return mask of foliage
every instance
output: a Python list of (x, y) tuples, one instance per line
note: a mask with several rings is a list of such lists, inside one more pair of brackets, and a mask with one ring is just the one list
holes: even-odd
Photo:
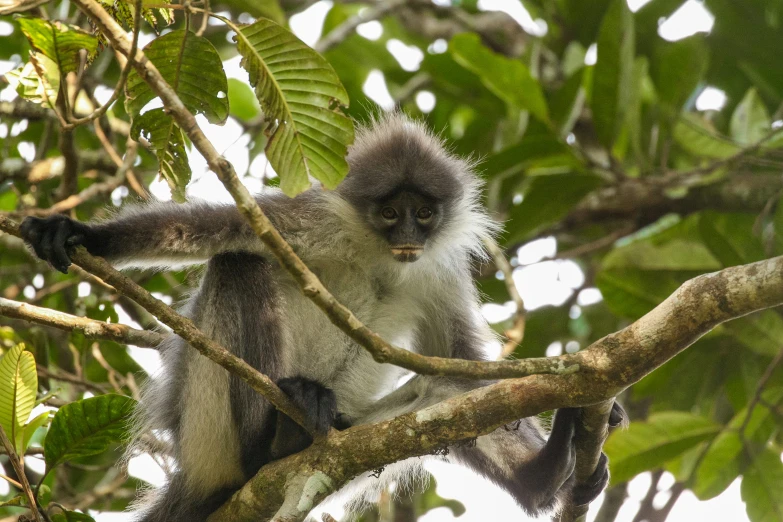
[[(222, 14), (201, 29), (201, 10), (143, 8), (144, 52), (203, 126), (230, 122), (219, 133), (238, 128), (248, 153), (225, 152), (248, 184), (280, 187), (290, 196), (304, 190), (313, 178), (332, 189), (347, 173), (345, 153), (353, 138), (353, 120), (367, 121), (376, 110), (364, 88), (369, 78), (382, 76), (389, 95), (400, 108), (440, 132), (457, 154), (475, 157), (486, 184), (484, 203), (506, 225), (501, 240), (522, 283), (522, 297), (536, 304), (525, 282), (551, 274), (551, 301), (528, 312), (524, 340), (512, 355), (521, 358), (578, 350), (649, 312), (685, 281), (700, 274), (783, 254), (783, 132), (778, 132), (783, 116), (783, 0), (748, 2), (707, 0), (702, 4), (716, 17), (713, 29), (670, 42), (659, 37), (659, 20), (672, 16), (684, 0), (651, 0), (632, 13), (625, 0), (520, 0), (547, 33), (531, 36), (508, 17), (487, 18), (472, 1), (440, 6), (408, 2), (380, 18), (381, 35), (373, 40), (351, 31), (321, 56), (288, 31), (288, 21), (303, 5), (291, 0), (212, 0), (211, 9)], [(56, 0), (20, 15), (0, 17), (11, 33), (0, 47), (0, 60), (10, 61), (0, 109), (0, 209), (16, 218), (58, 205), (78, 220), (99, 219), (111, 214), (108, 208), (142, 197), (160, 174), (177, 201), (189, 198), (188, 183), (203, 174), (188, 139), (138, 72), (131, 72), (117, 102), (100, 119), (63, 134), (56, 116), (85, 117), (98, 107), (98, 95), (116, 88), (123, 68), (111, 49), (70, 2)], [(775, 365), (783, 345), (783, 318), (776, 308), (728, 322), (627, 391), (622, 398), (632, 415), (630, 429), (613, 433), (607, 443), (615, 488), (642, 472), (667, 470), (681, 486), (705, 500), (719, 494), (738, 478), (750, 521), (783, 521), (781, 449), (783, 445), (783, 365)], [(30, 478), (66, 509), (124, 510), (144, 481), (130, 477), (106, 495), (98, 486), (114, 480), (127, 414), (146, 375), (127, 346), (0, 318), (0, 423), (19, 453), (45, 450), (46, 476)], [(65, 276), (35, 263), (18, 242), (0, 235), (0, 295), (104, 322), (129, 322), (152, 328), (156, 321), (100, 283), (73, 273)], [(138, 284), (170, 301), (179, 302), (198, 279), (195, 271), (131, 272)], [(321, 38), (333, 36), (371, 2), (335, 3), (329, 7)], [(476, 271), (477, 282), (487, 303), (504, 304), (510, 298), (494, 267)], [(125, 28), (133, 27), (133, 3), (103, 1), (104, 6)], [(0, 502), (0, 516), (20, 513), (27, 501), (14, 487)], [(726, 93), (724, 106), (706, 110), (701, 107), (709, 87)], [(416, 514), (451, 503), (437, 497), (431, 484)], [(84, 514), (52, 508), (51, 520), (87, 520)], [(540, 238), (556, 244), (555, 260), (543, 257)], [(36, 399), (46, 401), (48, 411), (31, 416)], [(413, 65), (398, 50), (402, 46), (422, 59)], [(501, 333), (512, 326), (513, 317), (493, 325)], [(239, 78), (225, 63), (242, 63)], [(58, 410), (44, 436), (50, 410)], [(117, 167), (130, 157), (131, 170)], [(137, 157), (129, 139), (139, 141)]]

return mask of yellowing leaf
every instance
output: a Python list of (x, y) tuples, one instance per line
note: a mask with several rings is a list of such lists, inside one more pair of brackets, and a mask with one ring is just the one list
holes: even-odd
[(30, 352), (24, 351), (24, 344), (18, 344), (6, 353), (0, 361), (0, 423), (14, 446), (17, 452), (23, 452), (23, 427), (27, 421), (34, 406), (38, 382), (34, 357)]

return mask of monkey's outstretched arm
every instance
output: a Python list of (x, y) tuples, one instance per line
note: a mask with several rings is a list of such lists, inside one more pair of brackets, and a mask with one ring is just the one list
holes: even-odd
[[(167, 202), (132, 206), (120, 212), (118, 216), (108, 221), (88, 224), (75, 221), (61, 214), (42, 219), (31, 217), (25, 219), (21, 226), (22, 237), (33, 247), (37, 255), (58, 270), (65, 272), (70, 264), (69, 248), (75, 245), (84, 245), (91, 254), (103, 257), (117, 266), (178, 266), (201, 263), (219, 253), (242, 251), (262, 254), (263, 245), (235, 206), (197, 202), (182, 204)], [(276, 194), (257, 198), (262, 208), (276, 225), (289, 235), (295, 235), (295, 230), (301, 226), (304, 216), (317, 210), (318, 206), (310, 204), (307, 213), (297, 214), (309, 196), (291, 199)]]

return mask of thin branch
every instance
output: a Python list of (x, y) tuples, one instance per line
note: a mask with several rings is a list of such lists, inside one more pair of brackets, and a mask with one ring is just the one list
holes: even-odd
[(584, 370), (569, 375), (535, 376), (504, 380), (452, 398), (424, 409), (373, 425), (361, 425), (333, 434), (302, 452), (266, 466), (210, 518), (210, 522), (270, 519), (283, 504), (300, 508), (291, 521), (302, 520), (310, 508), (358, 474), (410, 457), (428, 454), (449, 444), (474, 438), (491, 432), (502, 425), (555, 408), (593, 405), (609, 400), (675, 356), (719, 324), (754, 312), (783, 304), (783, 256), (700, 276), (687, 282), (649, 313), (624, 329), (600, 339), (581, 352), (556, 357), (565, 364), (579, 364)]
[(524, 302), (513, 278), (513, 268), (506, 257), (503, 251), (494, 240), (484, 240), (485, 247), (493, 259), (495, 265), (503, 274), (506, 287), (509, 295), (516, 306), (516, 310), (514, 314), (514, 319), (512, 327), (504, 332), (507, 339), (502, 349), (502, 356), (508, 356), (522, 343), (524, 336), (526, 321), (526, 312)]
[[(111, 267), (105, 260), (91, 256), (82, 246), (72, 250), (72, 262), (94, 274), (123, 294), (132, 299), (166, 324), (176, 333), (202, 354), (245, 381), (257, 392), (263, 395), (279, 410), (313, 434), (314, 430), (298, 406), (268, 377), (255, 369), (242, 359), (237, 357), (201, 332), (191, 320), (181, 315), (161, 301), (155, 298), (143, 288)], [(19, 226), (0, 213), (0, 230), (19, 237)]]
[[(111, 96), (107, 102), (93, 111), (92, 113), (82, 118), (71, 120), (63, 127), (63, 130), (70, 130), (78, 126), (100, 118), (117, 99), (122, 92), (131, 69), (133, 66), (133, 59), (129, 58), (121, 72), (118, 82)], [(129, 56), (134, 56), (138, 45), (138, 38), (140, 30), (142, 0), (135, 0), (135, 6), (134, 23), (132, 36), (131, 51)]]
[(359, 25), (370, 21), (377, 20), (408, 3), (408, 0), (386, 0), (364, 9), (357, 14), (336, 27), (315, 44), (314, 49), (320, 53), (324, 53), (339, 44), (351, 35)]
[(135, 329), (122, 324), (112, 324), (87, 318), (74, 316), (70, 314), (7, 299), (0, 297), (0, 315), (56, 328), (66, 331), (78, 331), (84, 334), (89, 339), (109, 340), (121, 343), (143, 347), (156, 347), (161, 343), (165, 336), (155, 332)]
[(82, 389), (98, 394), (104, 394), (109, 393), (110, 389), (64, 371), (54, 371), (42, 366), (37, 366), (37, 374), (41, 377), (58, 381), (65, 382), (72, 384)]
[(26, 476), (23, 463), (21, 459), (16, 453), (2, 426), (0, 426), (0, 440), (18, 477), (22, 487), (21, 488), (27, 498), (28, 506), (33, 514), (37, 522), (42, 522), (41, 515), (37, 508), (37, 504), (28, 480)]

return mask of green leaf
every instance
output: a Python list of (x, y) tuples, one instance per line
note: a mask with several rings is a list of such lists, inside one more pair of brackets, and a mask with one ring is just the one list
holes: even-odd
[(783, 318), (772, 310), (766, 310), (725, 323), (723, 327), (724, 330), (750, 350), (761, 355), (774, 356), (779, 352), (783, 343)]
[(720, 432), (721, 428), (710, 420), (700, 416), (683, 412), (671, 411), (652, 414), (646, 422), (632, 422), (627, 430), (618, 430), (612, 433), (604, 446), (604, 450), (609, 458), (612, 484), (628, 481), (641, 472), (659, 468), (668, 461), (682, 454), (699, 443), (712, 437)]
[(755, 88), (750, 88), (746, 93), (742, 100), (737, 106), (732, 115), (730, 125), (730, 130), (732, 138), (737, 142), (744, 145), (750, 145), (758, 142), (768, 134), (771, 130), (771, 124), (769, 115), (763, 102), (758, 95)]
[(49, 419), (50, 411), (45, 411), (26, 424), (23, 429), (23, 435), (21, 447), (22, 454), (29, 447), (30, 441), (38, 428), (42, 427)]
[(737, 456), (741, 454), (743, 445), (738, 433), (733, 431), (724, 431), (713, 441), (697, 469), (692, 490), (697, 497), (702, 500), (713, 498), (722, 492), (739, 476), (741, 469)]
[(641, 317), (663, 301), (684, 282), (701, 273), (692, 271), (646, 271), (629, 268), (602, 270), (596, 277), (596, 285), (600, 290), (607, 305), (617, 315), (634, 319)]
[(534, 233), (556, 222), (568, 213), (568, 211), (589, 193), (601, 185), (601, 180), (596, 175), (568, 173), (532, 177), (528, 179), (522, 202), (510, 209), (507, 229), (511, 232), (505, 243), (510, 244), (519, 243)]
[(26, 495), (20, 494), (10, 499), (0, 502), (0, 507), (23, 507), (27, 505), (27, 500)]
[(698, 216), (694, 215), (669, 225), (666, 218), (642, 230), (606, 255), (596, 279), (596, 284), (601, 291), (607, 304), (614, 313), (624, 317), (639, 318), (666, 298), (682, 284), (689, 279), (704, 272), (717, 270), (723, 267), (702, 242), (698, 226)]
[(772, 222), (774, 230), (774, 255), (779, 255), (783, 254), (783, 195), (777, 201), (775, 211)]
[(750, 467), (744, 474), (741, 487), (741, 496), (746, 505), (747, 514), (751, 522), (783, 522), (783, 470), (783, 465), (779, 451), (775, 451), (766, 447), (759, 455), (755, 456)]
[(55, 514), (51, 517), (52, 522), (95, 522), (93, 518), (85, 514), (80, 512), (64, 510), (65, 511)]
[(634, 20), (625, 0), (614, 0), (602, 21), (597, 42), (597, 61), (594, 68), (592, 95), (592, 104), (593, 120), (599, 140), (606, 148), (611, 149), (625, 120), (626, 113), (633, 86), (634, 48)]
[[(736, 478), (742, 470), (743, 443), (738, 430), (745, 422), (748, 413), (746, 408), (737, 413), (732, 419), (728, 425), (712, 443), (702, 459), (696, 472), (692, 489), (695, 495), (703, 501), (712, 498), (723, 492)], [(775, 428), (771, 411), (763, 404), (776, 404), (783, 396), (783, 388), (777, 387), (766, 390), (762, 395), (763, 403), (756, 404), (744, 431), (745, 439), (751, 441), (765, 443)]]
[(702, 35), (696, 35), (674, 42), (669, 42), (661, 38), (655, 40), (653, 59), (651, 63), (651, 75), (660, 100), (678, 112), (691, 95), (706, 71), (709, 60), (709, 52)]
[(502, 177), (512, 176), (520, 172), (534, 168), (558, 166), (570, 170), (580, 167), (580, 163), (569, 146), (556, 137), (549, 134), (525, 135), (520, 143), (506, 148), (487, 157), (480, 167), (487, 179), (491, 180)]
[(260, 107), (255, 95), (248, 85), (234, 78), (228, 78), (228, 97), (230, 105), (230, 113), (233, 117), (246, 122), (255, 118), (260, 114)]
[(694, 114), (684, 114), (674, 127), (673, 136), (678, 145), (688, 152), (700, 158), (726, 159), (740, 152), (741, 148), (726, 138), (722, 136), (705, 120)]
[[(145, 55), (158, 69), (165, 80), (175, 91), (187, 109), (194, 114), (203, 114), (211, 124), (223, 124), (229, 115), (228, 85), (221, 59), (213, 45), (207, 39), (185, 30), (176, 30), (154, 40), (144, 48)], [(131, 136), (136, 139), (144, 135), (158, 156), (160, 173), (170, 186), (175, 201), (184, 201), (186, 186), (190, 179), (191, 173), (187, 158), (184, 133), (162, 108), (152, 109), (142, 113), (145, 106), (157, 96), (134, 69), (129, 75), (126, 85), (126, 109), (132, 118)]]
[[(221, 59), (213, 45), (206, 39), (186, 30), (175, 30), (151, 41), (144, 49), (145, 55), (156, 66), (163, 77), (176, 92), (187, 109), (194, 114), (203, 114), (211, 124), (223, 124), (229, 115), (228, 86)], [(133, 117), (138, 116), (144, 107), (157, 96), (134, 68), (129, 75), (126, 86), (126, 110)]]
[(34, 406), (38, 383), (36, 369), (35, 360), (32, 354), (25, 350), (24, 344), (18, 344), (7, 352), (0, 361), (0, 423), (18, 453), (23, 453), (23, 427), (27, 421)]
[(702, 239), (715, 257), (726, 267), (755, 262), (766, 258), (763, 246), (760, 239), (753, 232), (756, 216), (750, 214), (732, 213), (721, 213), (708, 211), (701, 214), (699, 222)]
[(126, 437), (127, 423), (136, 402), (129, 397), (113, 394), (108, 394), (82, 400), (65, 405), (57, 411), (44, 442), (46, 467), (48, 472), (64, 461), (100, 453), (106, 450), (111, 443), (123, 441)]
[(18, 202), (18, 198), (16, 192), (10, 189), (5, 192), (0, 193), (0, 210), (8, 212), (15, 210)]
[(41, 104), (50, 108), (55, 108), (60, 82), (60, 73), (57, 64), (41, 53), (31, 53), (29, 62), (18, 68), (5, 74), (5, 78), (15, 90), (19, 96), (30, 101)]
[(98, 39), (91, 34), (84, 31), (78, 27), (56, 21), (50, 21), (39, 18), (19, 18), (18, 22), (23, 32), (29, 41), (32, 47), (56, 63), (61, 75), (77, 71), (81, 61), (80, 53), (84, 49), (87, 54), (86, 59), (89, 64), (94, 58), (98, 49)]
[(482, 82), (489, 90), (509, 104), (523, 110), (527, 110), (542, 122), (548, 122), (549, 118), (547, 106), (540, 84), (531, 74), (529, 70), (521, 61), (505, 57), (490, 50), (482, 44), (479, 35), (472, 33), (462, 33), (453, 37), (449, 45), (449, 49), (457, 62), (480, 77)]
[(191, 178), (191, 173), (185, 146), (185, 137), (182, 130), (162, 108), (157, 108), (135, 117), (132, 122), (130, 135), (138, 140), (140, 136), (145, 138), (150, 144), (150, 148), (156, 153), (159, 161), (159, 171), (170, 187), (173, 199), (178, 202), (183, 202), (185, 198), (185, 189)]
[(349, 99), (335, 72), (326, 60), (285, 29), (269, 20), (261, 19), (253, 24), (240, 28), (236, 36), (237, 48), (242, 58), (241, 64), (247, 71), (269, 126), (265, 131), (270, 136), (265, 151), (271, 165), (281, 177), (280, 187), (288, 196), (293, 196), (310, 187), (309, 175), (319, 180), (328, 188), (335, 188), (348, 172), (348, 166), (345, 158), (347, 147), (354, 139), (353, 123), (339, 109), (338, 104), (348, 105)]

